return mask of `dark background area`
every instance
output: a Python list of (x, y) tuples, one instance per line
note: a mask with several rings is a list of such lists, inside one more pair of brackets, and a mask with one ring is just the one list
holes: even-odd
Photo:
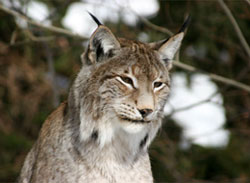
[[(26, 30), (17, 25), (13, 16), (0, 9), (0, 182), (15, 182), (25, 157), (38, 135), (41, 125), (50, 113), (55, 109), (58, 104), (66, 99), (70, 84), (81, 67), (80, 56), (84, 50), (82, 40), (76, 37), (51, 31), (30, 24)], [(242, 89), (220, 82), (215, 81), (223, 98), (227, 121), (224, 127), (230, 131), (230, 141), (226, 147), (216, 148), (193, 145), (187, 149), (180, 148), (182, 129), (171, 117), (166, 117), (163, 127), (151, 147), (150, 152), (154, 177), (156, 182), (250, 182), (250, 93)], [(159, 1), (160, 9), (156, 15), (147, 19), (154, 24), (168, 29), (174, 32), (178, 30), (186, 14), (191, 13), (192, 20), (180, 52), (180, 61), (193, 66), (209, 73), (213, 73), (250, 85), (250, 58), (240, 41), (231, 22), (217, 0), (207, 1), (191, 0), (189, 1)], [(146, 32), (150, 37), (150, 41), (155, 41), (169, 36), (149, 26), (139, 20), (136, 26), (130, 26), (121, 21), (117, 23), (104, 22), (116, 35), (132, 39), (137, 39), (139, 32)], [(248, 0), (232, 1), (224, 1), (233, 14), (245, 38), (249, 43), (250, 37), (250, 4)], [(48, 18), (55, 26), (63, 28), (61, 21), (71, 3), (78, 0), (67, 1), (53, 0), (39, 0), (47, 5), (52, 12)], [(201, 45), (207, 48), (207, 52), (205, 57), (194, 56), (190, 57), (183, 52), (189, 45), (196, 49)], [(191, 77), (193, 73), (174, 66), (173, 72), (187, 72), (187, 77)], [(226, 51), (229, 55), (229, 59), (225, 62), (219, 58), (222, 51)], [(24, 5), (29, 1), (15, 0)], [(23, 13), (13, 5), (12, 9), (18, 12)]]

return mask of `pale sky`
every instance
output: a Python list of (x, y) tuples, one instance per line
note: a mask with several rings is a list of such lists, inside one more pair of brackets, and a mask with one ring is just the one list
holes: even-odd
[[(122, 19), (126, 25), (127, 24), (131, 26), (135, 24), (137, 20), (136, 16), (125, 7), (129, 7), (138, 14), (147, 18), (149, 16), (154, 16), (159, 9), (159, 3), (155, 0), (139, 0), (135, 1), (131, 0), (87, 0), (88, 3), (79, 2), (71, 4), (62, 22), (64, 27), (83, 36), (89, 37), (96, 27), (96, 25), (87, 13), (88, 11), (94, 14), (101, 22), (105, 22), (106, 19), (115, 23), (120, 19)], [(225, 113), (223, 106), (223, 97), (219, 94), (213, 98), (213, 103), (206, 103), (190, 109), (176, 113), (172, 116), (175, 121), (184, 128), (183, 141), (184, 146), (188, 146), (191, 143), (198, 144), (203, 146), (220, 147), (227, 145), (229, 138), (229, 132), (223, 128), (226, 120)], [(185, 74), (181, 73), (174, 73), (172, 76), (172, 87), (171, 94), (165, 108), (166, 115), (173, 110), (193, 104), (205, 99), (217, 90), (217, 86), (205, 75), (197, 74), (192, 77), (190, 89), (189, 86), (188, 88)], [(48, 20), (44, 21), (50, 11), (44, 3), (36, 1), (30, 1), (25, 10), (28, 16), (37, 21), (49, 25), (50, 23)], [(20, 25), (24, 27), (26, 26), (25, 21), (17, 20)], [(142, 33), (140, 37), (148, 38), (147, 37), (146, 33)], [(4, 4), (9, 7), (8, 0), (6, 0)]]

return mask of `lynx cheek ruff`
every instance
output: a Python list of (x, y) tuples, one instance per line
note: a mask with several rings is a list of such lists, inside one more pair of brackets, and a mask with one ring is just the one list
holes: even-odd
[(90, 14), (98, 26), (90, 38), (88, 47), (82, 56), (82, 67), (75, 80), (70, 90), (67, 101), (61, 104), (47, 119), (43, 125), (37, 141), (33, 146), (26, 158), (19, 179), (19, 183), (53, 183), (73, 183), (77, 182), (88, 183), (133, 183), (152, 183), (153, 179), (149, 157), (147, 150), (161, 125), (163, 108), (170, 90), (170, 84), (169, 71), (171, 67), (173, 58), (180, 46), (184, 35), (184, 31), (189, 19), (184, 24), (180, 31), (175, 35), (167, 39), (151, 43), (144, 43), (116, 37), (109, 28), (101, 24), (97, 18)]

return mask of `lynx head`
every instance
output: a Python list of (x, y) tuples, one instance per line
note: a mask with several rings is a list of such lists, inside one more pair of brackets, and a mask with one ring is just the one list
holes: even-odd
[(86, 132), (81, 135), (85, 138), (89, 138), (85, 129), (89, 129), (90, 133), (101, 130), (98, 128), (104, 128), (109, 137), (104, 137), (110, 139), (116, 128), (120, 128), (127, 132), (133, 134), (138, 133), (144, 129), (157, 128), (160, 126), (163, 108), (170, 90), (170, 84), (169, 71), (172, 65), (172, 59), (179, 48), (185, 32), (181, 31), (168, 39), (153, 43), (146, 44), (141, 42), (128, 40), (120, 38), (116, 38), (110, 30), (99, 22), (95, 17), (93, 17), (98, 24), (98, 27), (90, 38), (88, 47), (82, 57), (83, 66), (75, 82), (74, 91), (75, 104), (79, 110), (82, 131)]

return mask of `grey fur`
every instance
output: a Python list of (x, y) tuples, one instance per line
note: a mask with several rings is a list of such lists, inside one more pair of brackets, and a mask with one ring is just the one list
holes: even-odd
[[(83, 66), (75, 80), (70, 90), (67, 102), (61, 104), (56, 111), (51, 114), (45, 122), (42, 128), (37, 141), (27, 156), (19, 178), (19, 183), (33, 182), (31, 183), (66, 182), (70, 183), (77, 182), (92, 182), (109, 183), (113, 182), (126, 183), (152, 183), (153, 181), (148, 153), (147, 151), (148, 147), (154, 138), (161, 124), (163, 108), (169, 93), (169, 68), (164, 61), (169, 54), (171, 58), (174, 53), (169, 53), (169, 49), (175, 53), (179, 47), (183, 35), (176, 35), (168, 41), (161, 42), (162, 45), (157, 44), (148, 44), (116, 38), (107, 27), (100, 25), (91, 37), (89, 46), (82, 57), (83, 61)], [(153, 111), (148, 115), (142, 115), (139, 111), (143, 110), (148, 111)], [(158, 88), (154, 88), (154, 82), (161, 82)], [(97, 53), (99, 48), (102, 54), (101, 56)], [(95, 46), (98, 45), (98, 49)]]

